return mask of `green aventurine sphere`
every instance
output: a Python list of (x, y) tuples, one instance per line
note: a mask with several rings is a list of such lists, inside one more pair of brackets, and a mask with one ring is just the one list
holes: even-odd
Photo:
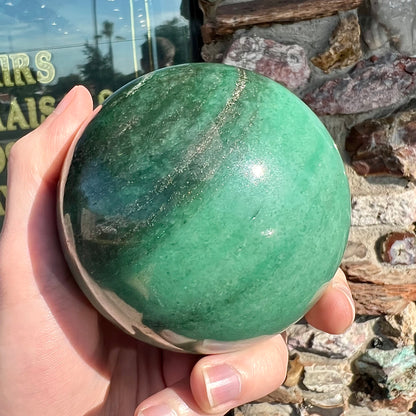
[(67, 260), (80, 286), (101, 313), (137, 338), (171, 349), (207, 353), (234, 349), (257, 337), (278, 333), (300, 318), (311, 307), (334, 274), (341, 260), (347, 239), (350, 221), (350, 193), (342, 161), (332, 139), (317, 117), (293, 94), (275, 82), (252, 72), (220, 64), (188, 64), (160, 70), (137, 79), (114, 93), (87, 127), (69, 154), (63, 171), (59, 194), (58, 221)]

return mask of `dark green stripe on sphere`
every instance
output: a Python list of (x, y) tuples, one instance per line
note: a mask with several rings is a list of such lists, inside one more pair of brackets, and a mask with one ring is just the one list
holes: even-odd
[(115, 293), (142, 314), (144, 324), (158, 332), (167, 329), (189, 338), (231, 341), (279, 332), (302, 316), (334, 273), (342, 257), (348, 235), (350, 214), (350, 197), (343, 165), (332, 139), (316, 116), (296, 97), (277, 83), (248, 71), (217, 64), (191, 64), (160, 70), (138, 79), (114, 93), (86, 129), (76, 147), (65, 190), (64, 211), (71, 220), (78, 257), (83, 266), (100, 286)]

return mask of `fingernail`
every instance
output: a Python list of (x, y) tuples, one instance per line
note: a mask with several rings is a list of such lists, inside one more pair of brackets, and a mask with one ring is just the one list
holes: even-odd
[(177, 416), (176, 412), (167, 405), (161, 404), (162, 405), (157, 405), (146, 408), (138, 412), (137, 416)]
[(64, 112), (65, 110), (70, 104), (76, 95), (77, 93), (77, 86), (75, 86), (67, 93), (57, 106), (54, 111), (55, 114), (58, 115)]
[(239, 373), (232, 367), (226, 364), (222, 364), (214, 367), (206, 367), (203, 371), (209, 403), (212, 408), (213, 408), (233, 402), (239, 398), (241, 391), (241, 378)]
[(351, 322), (350, 326), (354, 321), (355, 317), (355, 303), (352, 296), (351, 291), (345, 285), (341, 283), (335, 282), (334, 284), (334, 288), (343, 293), (343, 294), (348, 301), (351, 307)]

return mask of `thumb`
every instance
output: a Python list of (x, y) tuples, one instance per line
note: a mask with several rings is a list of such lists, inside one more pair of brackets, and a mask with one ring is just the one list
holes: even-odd
[(37, 194), (41, 187), (55, 188), (58, 180), (62, 164), (69, 147), (83, 123), (91, 117), (93, 106), (91, 96), (86, 88), (81, 86), (75, 86), (63, 99), (55, 110), (45, 121), (42, 125), (15, 143), (11, 150), (8, 165), (8, 192), (4, 230), (13, 222), (16, 225), (24, 226), (27, 222), (31, 207)]

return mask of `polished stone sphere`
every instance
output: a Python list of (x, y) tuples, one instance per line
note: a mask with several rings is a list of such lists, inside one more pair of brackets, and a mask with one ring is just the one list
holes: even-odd
[(334, 274), (343, 256), (350, 225), (350, 194), (342, 160), (328, 132), (308, 107), (288, 90), (271, 80), (249, 71), (225, 65), (200, 63), (177, 66), (156, 71), (131, 82), (112, 95), (85, 129), (67, 156), (59, 188), (58, 221), (64, 252), (75, 279), (95, 307), (106, 317), (134, 337), (172, 350), (206, 353), (234, 350), (263, 337), (278, 333), (302, 317), (315, 302)]

